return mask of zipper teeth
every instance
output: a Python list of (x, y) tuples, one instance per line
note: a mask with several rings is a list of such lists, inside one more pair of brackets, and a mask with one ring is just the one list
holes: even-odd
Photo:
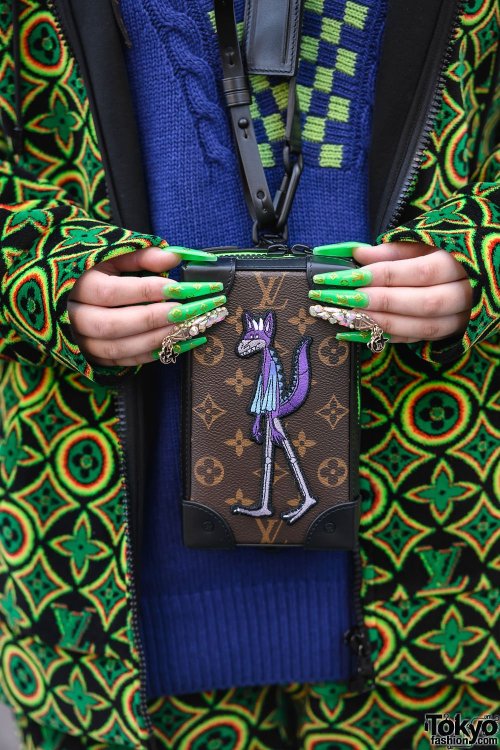
[[(132, 616), (132, 630), (139, 660), (140, 692), (140, 708), (146, 727), (152, 738), (150, 743), (154, 748), (153, 725), (148, 710), (146, 691), (147, 677), (146, 661), (140, 633), (135, 569), (131, 528), (131, 505), (128, 484), (128, 478), (127, 463), (124, 448), (126, 441), (126, 412), (125, 399), (122, 388), (118, 388), (115, 398), (116, 412), (118, 420), (117, 429), (119, 440), (119, 458), (124, 498), (123, 511), (125, 523), (127, 547), (127, 559), (129, 578), (130, 603)], [(66, 42), (76, 60), (75, 54), (63, 29), (57, 8), (53, 0), (47, 0), (47, 6), (52, 11), (56, 27), (59, 34)], [(109, 200), (108, 190), (105, 184), (106, 194)]]
[(147, 673), (146, 663), (139, 626), (139, 619), (133, 546), (131, 533), (130, 500), (128, 485), (127, 463), (123, 446), (126, 440), (126, 409), (123, 391), (121, 389), (116, 392), (116, 411), (118, 418), (117, 432), (119, 439), (119, 453), (120, 469), (123, 479), (122, 483), (124, 496), (123, 506), (126, 530), (127, 550), (126, 554), (130, 577), (129, 582), (129, 587), (132, 616), (132, 628), (135, 644), (139, 658), (141, 709), (148, 730), (152, 735), (153, 725), (148, 710), (146, 693)]
[(431, 132), (440, 107), (441, 95), (445, 85), (445, 73), (451, 59), (454, 43), (453, 39), (464, 4), (465, 0), (458, 1), (447, 48), (443, 57), (432, 101), (429, 107), (425, 124), (421, 134), (417, 148), (390, 221), (385, 231), (396, 226), (407, 203), (409, 195), (416, 182), (418, 170), (420, 166), (426, 149), (428, 145)]
[(257, 253), (249, 252), (227, 251), (229, 252), (218, 252), (216, 253), (218, 257), (236, 257), (255, 258), (262, 259), (263, 257), (268, 259), (301, 257), (291, 253), (287, 253), (281, 254), (275, 253), (269, 254), (265, 251)]
[(20, 51), (20, 19), (19, 21), (20, 9), (17, 0), (11, 0), (12, 22), (12, 48), (14, 67), (15, 110), (15, 123), (13, 133), (13, 145), (14, 153), (19, 156), (23, 152), (24, 144), (24, 130), (22, 104), (23, 106), (22, 95), (21, 58)]

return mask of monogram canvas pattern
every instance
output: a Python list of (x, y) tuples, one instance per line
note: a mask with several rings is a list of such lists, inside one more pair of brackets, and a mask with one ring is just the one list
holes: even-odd
[[(276, 273), (238, 269), (228, 297), (228, 318), (215, 334), (208, 334), (209, 346), (193, 352), (191, 383), (192, 403), (190, 442), (192, 472), (189, 501), (211, 509), (221, 517), (233, 533), (237, 544), (304, 544), (309, 531), (321, 514), (332, 508), (357, 499), (356, 467), (352, 460), (350, 439), (356, 440), (350, 419), (350, 412), (357, 413), (356, 394), (350, 378), (351, 359), (349, 346), (333, 338), (331, 325), (309, 315), (307, 300), (308, 286), (304, 272), (287, 271)], [(349, 547), (350, 542), (337, 536), (331, 540), (333, 547)], [(326, 393), (315, 386), (322, 381), (330, 382), (330, 389)]]
[[(121, 374), (90, 368), (74, 342), (66, 313), (66, 297), (82, 270), (106, 258), (161, 241), (109, 225), (103, 166), (82, 78), (48, 1), (22, 0), (21, 7), (22, 106), (26, 127), (24, 156), (14, 159), (8, 136), (1, 139), (0, 218), (2, 285), (1, 330), (0, 653), (2, 698), (45, 736), (89, 734), (89, 743), (139, 747), (148, 733), (139, 695), (139, 659), (131, 628), (133, 599), (115, 395), (106, 385)], [(355, 728), (350, 703), (338, 699), (336, 686), (323, 686), (324, 703), (312, 711), (318, 750), (327, 716), (336, 716), (354, 737), (346, 747), (372, 747), (365, 735), (382, 726), (399, 727), (414, 704), (422, 712), (422, 690), (434, 708), (449, 705), (476, 715), (493, 710), (486, 687), (498, 671), (498, 647), (492, 635), (498, 611), (498, 593), (493, 580), (498, 567), (494, 546), (499, 524), (494, 488), (498, 485), (498, 397), (493, 384), (493, 369), (499, 346), (491, 334), (499, 313), (493, 233), (498, 231), (498, 200), (493, 182), (497, 174), (491, 96), (498, 31), (498, 5), (492, 0), (470, 0), (464, 3), (439, 109), (401, 225), (386, 235), (385, 240), (419, 239), (451, 251), (469, 272), (474, 288), (474, 308), (466, 335), (458, 342), (411, 347), (395, 346), (363, 362), (361, 467), (363, 498), (361, 544), (364, 561), (364, 604), (379, 684), (390, 686), (383, 699), (357, 703)], [(15, 108), (10, 3), (0, 5), (0, 106), (5, 134), (11, 134)], [(251, 377), (238, 365), (225, 375), (227, 387), (248, 397)], [(339, 417), (342, 401), (319, 404), (322, 425)], [(221, 340), (216, 333), (201, 356), (214, 363), (222, 356)], [(293, 435), (296, 452), (314, 450), (306, 428)], [(310, 334), (307, 315), (296, 315), (296, 337)], [(325, 360), (337, 360), (346, 354), (325, 344), (319, 349)], [(249, 451), (235, 425), (232, 450)], [(225, 403), (212, 403), (216, 429)], [(321, 144), (311, 139), (310, 158), (319, 159)], [(233, 495), (240, 504), (251, 498), (238, 486)], [(177, 706), (173, 723), (185, 720), (185, 708)], [(320, 4), (310, 1), (306, 12), (313, 14)]]

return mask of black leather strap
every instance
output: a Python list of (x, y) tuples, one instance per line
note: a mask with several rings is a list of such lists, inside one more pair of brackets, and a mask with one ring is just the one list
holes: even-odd
[(233, 0), (216, 0), (214, 5), (216, 22), (218, 32), (223, 73), (223, 86), (237, 148), (244, 183), (245, 195), (251, 216), (260, 228), (272, 230), (276, 226), (277, 218), (260, 156), (250, 111), (251, 96), (239, 46)]
[(250, 214), (254, 220), (254, 241), (258, 242), (260, 234), (286, 236), (286, 222), (293, 200), (302, 168), (302, 160), (300, 152), (300, 131), (298, 113), (298, 106), (295, 93), (295, 78), (291, 78), (284, 149), (285, 176), (273, 202), (264, 171), (250, 111), (251, 96), (237, 34), (237, 28), (234, 10), (234, 0), (215, 0), (214, 5), (223, 72), (223, 86), (235, 140), (245, 195)]

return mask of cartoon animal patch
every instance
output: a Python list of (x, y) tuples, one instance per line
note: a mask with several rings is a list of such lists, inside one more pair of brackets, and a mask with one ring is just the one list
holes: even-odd
[(296, 509), (282, 513), (280, 517), (289, 524), (294, 523), (305, 514), (307, 510), (317, 503), (317, 499), (312, 495), (296, 454), (281, 420), (296, 411), (305, 403), (308, 396), (311, 380), (311, 366), (309, 356), (309, 351), (312, 339), (306, 336), (300, 339), (294, 351), (291, 377), (286, 386), (282, 363), (273, 345), (276, 329), (276, 320), (273, 312), (268, 313), (264, 318), (255, 318), (246, 310), (242, 316), (244, 329), (236, 349), (238, 356), (248, 357), (260, 352), (261, 360), (249, 411), (255, 418), (252, 429), (252, 437), (255, 442), (263, 445), (263, 477), (259, 507), (246, 508), (238, 505), (233, 507), (233, 513), (256, 517), (272, 516), (271, 495), (275, 451), (278, 446), (284, 451), (288, 465), (293, 474), (303, 502)]

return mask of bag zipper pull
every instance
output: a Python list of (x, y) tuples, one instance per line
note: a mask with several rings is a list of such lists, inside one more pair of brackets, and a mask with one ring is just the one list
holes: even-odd
[(298, 243), (293, 245), (290, 249), (290, 251), (293, 255), (297, 256), (312, 255), (312, 248), (306, 244)]

